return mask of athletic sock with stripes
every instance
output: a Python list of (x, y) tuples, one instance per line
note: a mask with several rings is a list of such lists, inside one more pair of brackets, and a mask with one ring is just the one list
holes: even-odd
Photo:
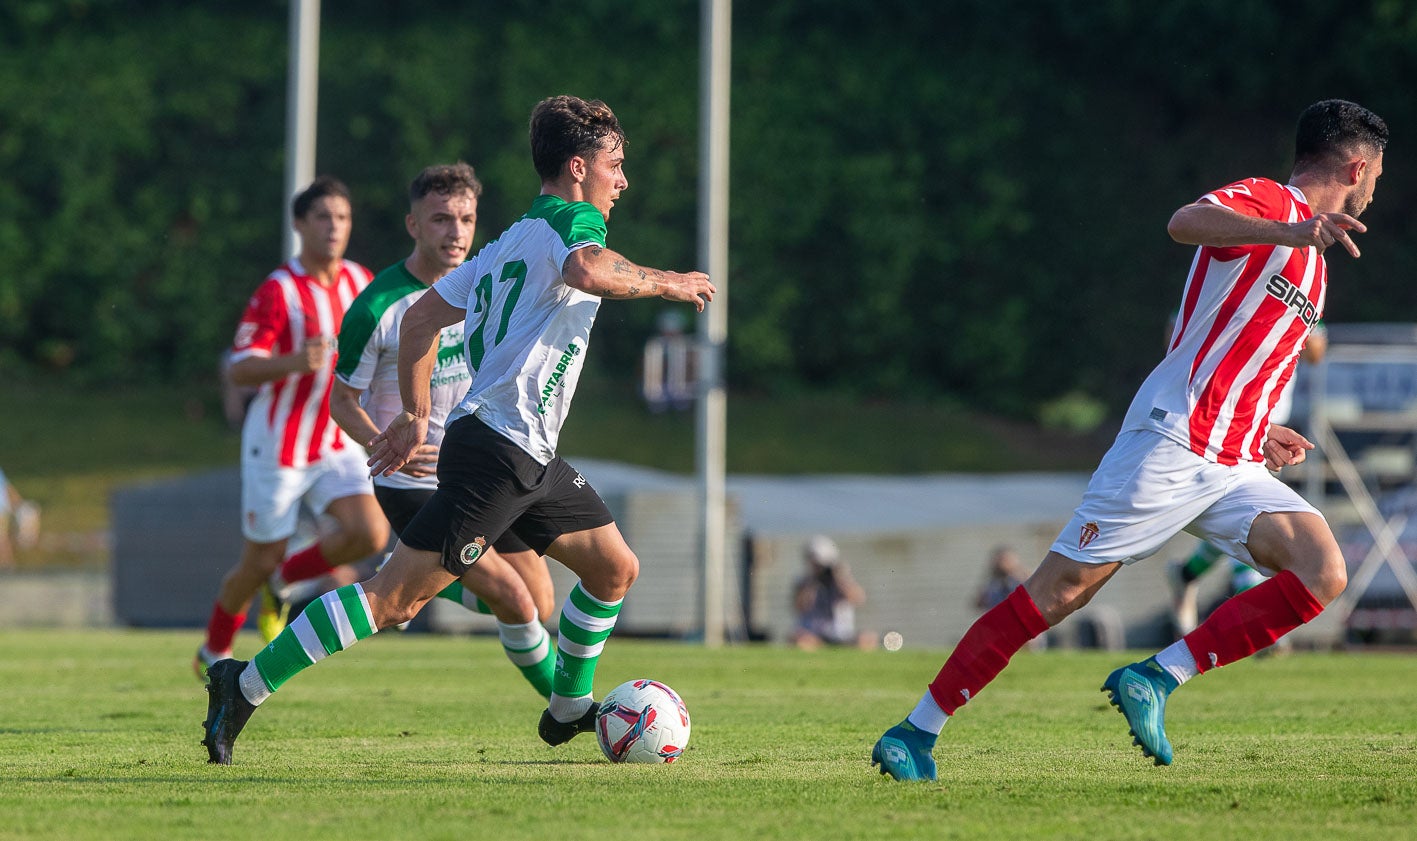
[[(549, 697), (552, 690), (554, 663), (548, 634), (536, 615), (531, 622), (523, 624), (510, 624), (497, 620), (499, 637), (507, 657), (522, 673), (527, 680), (542, 697)], [(454, 581), (435, 596), (461, 605), (470, 611), (484, 615), (494, 615), (490, 606), (458, 581)]]
[(258, 705), (296, 674), (331, 654), (342, 651), (377, 632), (369, 606), (361, 585), (356, 583), (327, 593), (314, 601), (265, 648), (257, 654), (243, 672), (240, 681), (243, 693), (250, 702)]
[(523, 624), (511, 624), (498, 621), (499, 638), (507, 657), (521, 672), (526, 679), (542, 697), (549, 698), (552, 692), (555, 660), (552, 654), (549, 635), (537, 616), (531, 622)]
[(492, 611), (489, 605), (471, 591), (464, 587), (461, 581), (454, 581), (434, 596), (444, 599), (461, 605), (470, 611), (484, 615), (492, 615)]
[(612, 632), (622, 605), (622, 600), (609, 603), (598, 600), (586, 592), (579, 580), (569, 594), (561, 613), (552, 693), (549, 706), (552, 716), (562, 722), (572, 721), (584, 714), (591, 704), (595, 668), (606, 640)]

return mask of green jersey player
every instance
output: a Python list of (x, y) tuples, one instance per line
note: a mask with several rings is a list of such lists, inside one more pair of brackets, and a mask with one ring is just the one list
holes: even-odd
[(470, 391), (449, 417), (439, 456), (439, 489), (406, 527), (388, 564), (368, 582), (340, 588), (313, 603), (252, 661), (223, 660), (209, 670), (209, 709), (203, 732), (210, 763), (230, 764), (235, 740), (256, 707), (295, 674), (379, 630), (410, 619), (434, 595), (459, 578), (474, 585), (497, 586), (482, 564), (489, 542), (511, 529), (539, 553), (549, 553), (579, 577), (561, 611), (553, 691), (538, 728), (542, 740), (556, 745), (592, 728), (596, 707), (591, 693), (595, 666), (639, 565), (600, 498), (581, 475), (555, 454), (556, 442), (574, 392), (600, 299), (658, 297), (703, 309), (716, 290), (703, 272), (676, 273), (639, 266), (606, 247), (606, 222), (627, 181), (624, 174), (625, 136), (613, 112), (604, 103), (560, 95), (540, 102), (532, 112), (530, 141), (542, 191), (527, 214), (465, 264), (441, 279), (405, 313), (400, 335), (399, 374), (402, 410), (370, 444), (372, 474), (389, 476), (407, 464), (427, 439), (437, 338), (443, 328), (463, 320), (470, 356), (483, 352)]
[[(471, 166), (463, 163), (427, 167), (410, 183), (406, 227), (415, 244), (411, 255), (382, 271), (348, 307), (340, 334), (340, 354), (330, 399), (330, 415), (355, 441), (368, 442), (402, 409), (397, 366), (400, 327), (403, 315), (436, 281), (466, 261), (474, 238), (481, 184)], [(476, 593), (456, 581), (438, 595), (474, 610), (495, 615), (505, 653), (543, 697), (550, 696), (553, 659), (547, 634), (539, 618), (554, 611), (554, 587), (544, 559), (509, 531), (495, 542), (500, 559), (487, 562), (504, 581), (500, 590), (514, 594), (512, 601), (499, 601), (493, 592)], [(374, 476), (374, 494), (397, 537), (437, 489), (436, 462), (446, 417), (465, 394), (472, 380), (461, 323), (443, 328), (430, 388), (431, 408), (428, 439), (401, 470), (391, 476)]]

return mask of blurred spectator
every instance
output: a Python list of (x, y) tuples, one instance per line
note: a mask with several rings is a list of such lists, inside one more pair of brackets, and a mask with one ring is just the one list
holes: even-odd
[(992, 550), (988, 563), (987, 578), (978, 591), (974, 605), (981, 610), (988, 610), (1005, 600), (1016, 588), (1022, 585), (1027, 576), (1019, 556), (1011, 546), (1001, 545)]
[(23, 498), (15, 487), (10, 483), (2, 470), (0, 470), (0, 567), (12, 567), (15, 562), (15, 549), (32, 549), (37, 543), (39, 530), (40, 510), (37, 504)]
[[(1002, 602), (1027, 579), (1028, 575), (1017, 552), (1012, 546), (998, 545), (991, 551), (986, 572), (986, 578), (976, 594), (975, 606), (983, 611), (989, 610)], [(1026, 647), (1032, 651), (1041, 651), (1048, 646), (1048, 635), (1040, 635), (1029, 642)]]
[(875, 636), (867, 632), (857, 632), (855, 625), (855, 608), (865, 602), (865, 592), (852, 576), (849, 567), (841, 560), (836, 543), (826, 536), (813, 536), (804, 546), (803, 554), (806, 571), (794, 586), (794, 604), (797, 620), (792, 636), (792, 643), (802, 650), (814, 650), (824, 645), (854, 645), (863, 649), (875, 648)]
[(686, 411), (694, 405), (695, 393), (694, 349), (692, 340), (684, 334), (684, 317), (679, 311), (664, 310), (657, 320), (659, 334), (646, 342), (643, 363), (642, 393), (650, 410), (655, 413), (667, 411)]

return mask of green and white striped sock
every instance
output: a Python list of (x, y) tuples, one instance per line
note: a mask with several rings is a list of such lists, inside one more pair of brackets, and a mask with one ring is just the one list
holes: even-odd
[(296, 674), (331, 654), (342, 651), (377, 632), (368, 603), (361, 585), (356, 583), (327, 593), (312, 603), (266, 647), (255, 656), (240, 678), (243, 692), (253, 704), (259, 704)]
[(499, 638), (508, 658), (522, 673), (526, 679), (542, 697), (547, 698), (551, 695), (555, 662), (551, 652), (549, 636), (537, 616), (531, 622), (524, 624), (509, 624), (498, 621)]
[(557, 720), (566, 721), (579, 717), (591, 702), (595, 668), (606, 640), (612, 632), (623, 602), (605, 603), (593, 597), (577, 582), (563, 606), (559, 624), (559, 635), (550, 709)]
[(461, 605), (470, 611), (484, 615), (492, 615), (492, 610), (485, 602), (465, 587), (458, 581), (454, 581), (438, 593), (435, 597), (445, 599)]

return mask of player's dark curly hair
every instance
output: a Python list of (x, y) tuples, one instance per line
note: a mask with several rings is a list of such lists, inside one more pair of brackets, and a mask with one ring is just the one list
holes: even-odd
[(320, 175), (307, 188), (297, 194), (292, 201), (292, 213), (294, 218), (303, 219), (312, 206), (318, 199), (330, 196), (336, 196), (341, 197), (352, 204), (348, 188), (341, 180), (329, 175)]
[(602, 141), (608, 137), (613, 139), (612, 149), (625, 144), (625, 135), (615, 115), (605, 103), (599, 100), (586, 101), (574, 96), (562, 95), (543, 100), (533, 110), (530, 123), (530, 137), (534, 167), (544, 182), (555, 179), (570, 158), (577, 156), (590, 160), (601, 150)]
[(1295, 168), (1307, 168), (1342, 163), (1339, 159), (1356, 153), (1373, 156), (1383, 151), (1387, 144), (1389, 135), (1386, 123), (1372, 111), (1352, 102), (1332, 98), (1315, 103), (1307, 108), (1300, 117), (1296, 134)]
[(482, 185), (473, 168), (465, 162), (460, 161), (452, 165), (433, 165), (422, 170), (411, 183), (409, 189), (410, 203), (414, 203), (431, 193), (436, 193), (443, 196), (469, 192), (476, 198), (482, 194)]

